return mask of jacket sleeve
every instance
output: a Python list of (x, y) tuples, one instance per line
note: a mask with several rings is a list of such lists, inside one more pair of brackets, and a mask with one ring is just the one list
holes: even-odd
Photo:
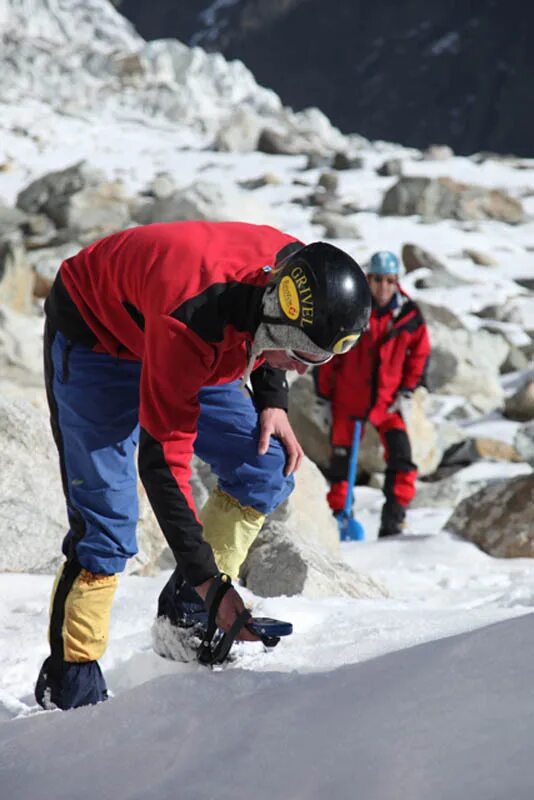
[(144, 353), (140, 392), (140, 418), (139, 473), (159, 524), (186, 580), (194, 586), (201, 583), (219, 572), (210, 545), (202, 538), (202, 527), (197, 516), (190, 483), (193, 446), (196, 436), (199, 407), (198, 392), (209, 379), (215, 357), (214, 348), (204, 342), (180, 322), (166, 315), (146, 320)]
[(427, 327), (424, 321), (414, 333), (406, 357), (403, 370), (402, 388), (413, 390), (419, 386), (422, 381), (431, 350)]
[(265, 363), (253, 371), (250, 378), (253, 391), (254, 401), (258, 412), (262, 411), (266, 408), (280, 408), (286, 411), (288, 410), (288, 385), (285, 371), (276, 369)]

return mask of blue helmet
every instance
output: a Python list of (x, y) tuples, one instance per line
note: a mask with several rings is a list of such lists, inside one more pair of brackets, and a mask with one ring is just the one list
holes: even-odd
[(372, 255), (368, 269), (368, 274), (389, 275), (399, 275), (400, 271), (400, 262), (397, 256), (393, 252), (387, 251), (378, 251)]

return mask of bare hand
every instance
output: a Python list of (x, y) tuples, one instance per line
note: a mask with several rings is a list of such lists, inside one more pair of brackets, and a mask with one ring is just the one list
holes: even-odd
[(266, 408), (260, 414), (260, 437), (258, 449), (258, 453), (262, 455), (266, 453), (268, 449), (271, 435), (273, 435), (280, 439), (286, 451), (288, 459), (284, 472), (286, 476), (291, 474), (300, 467), (304, 453), (289, 422), (287, 414), (283, 409), (273, 408)]
[[(237, 617), (245, 608), (242, 598), (235, 589), (232, 587), (227, 590), (222, 599), (219, 606), (216, 618), (217, 626), (226, 632), (230, 630)], [(236, 637), (236, 640), (247, 641), (259, 641), (261, 638), (253, 634), (244, 626)], [(202, 584), (195, 586), (195, 590), (204, 600), (214, 579), (209, 579)]]

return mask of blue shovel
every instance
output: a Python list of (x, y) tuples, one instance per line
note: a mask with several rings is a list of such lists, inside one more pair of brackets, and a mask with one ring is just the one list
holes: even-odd
[(359, 448), (361, 429), (361, 421), (357, 420), (355, 424), (347, 480), (348, 483), (346, 501), (343, 510), (336, 515), (339, 527), (340, 537), (341, 541), (360, 541), (365, 539), (365, 533), (363, 527), (353, 516), (352, 506), (353, 504), (353, 490), (356, 482)]

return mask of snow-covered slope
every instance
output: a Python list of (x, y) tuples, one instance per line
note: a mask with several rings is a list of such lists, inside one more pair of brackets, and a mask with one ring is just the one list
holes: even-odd
[(243, 672), (170, 675), (156, 679), (111, 702), (69, 713), (48, 713), (0, 726), (0, 777), (5, 798), (16, 799), (90, 800), (171, 800), (232, 800), (250, 798), (257, 800), (352, 800), (357, 797), (366, 800), (448, 800), (531, 799), (534, 788), (532, 737), (534, 722), (534, 632), (532, 616), (387, 655), (360, 665), (312, 675)]
[(12, 104), (21, 100), (37, 100), (66, 115), (97, 112), (99, 116), (111, 115), (118, 119), (135, 117), (147, 123), (170, 121), (181, 126), (194, 126), (199, 134), (212, 135), (221, 117), (227, 116), (236, 107), (245, 105), (261, 113), (272, 114), (281, 108), (280, 100), (274, 93), (257, 85), (252, 75), (241, 62), (228, 62), (218, 54), (208, 55), (199, 48), (190, 49), (176, 40), (158, 41), (147, 44), (106, 0), (0, 0), (0, 30), (2, 34), (0, 57), (0, 101)]

